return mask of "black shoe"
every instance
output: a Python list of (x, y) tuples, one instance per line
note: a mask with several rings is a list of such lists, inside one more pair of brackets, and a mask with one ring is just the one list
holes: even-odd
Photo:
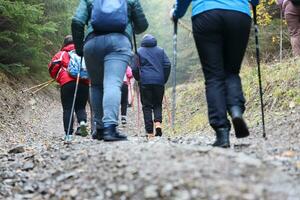
[(219, 129), (215, 129), (216, 133), (216, 141), (211, 145), (217, 147), (228, 148), (230, 147), (229, 134), (229, 128), (217, 128)]
[(156, 132), (155, 136), (160, 137), (162, 136), (162, 131), (161, 127), (158, 127), (154, 130), (156, 130)]
[(104, 128), (104, 130), (103, 137), (104, 141), (112, 142), (113, 141), (122, 141), (127, 140), (127, 136), (124, 135), (118, 132), (115, 125), (111, 125), (108, 127)]
[(97, 130), (93, 130), (92, 135), (92, 139), (103, 140), (103, 129), (95, 129)]
[(235, 134), (237, 138), (243, 138), (249, 136), (249, 131), (246, 123), (243, 118), (242, 113), (242, 111), (240, 107), (238, 106), (234, 106), (230, 108), (230, 114), (232, 119), (233, 127), (234, 125)]

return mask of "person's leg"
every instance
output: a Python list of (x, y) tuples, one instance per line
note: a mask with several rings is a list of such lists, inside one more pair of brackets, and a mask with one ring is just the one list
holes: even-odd
[(292, 49), (293, 50), (293, 54), (296, 58), (296, 56), (300, 56), (300, 16), (298, 15), (294, 15), (287, 13), (285, 16), (285, 18), (287, 22), (289, 32), (291, 39), (290, 37)]
[[(238, 137), (245, 137), (249, 135), (248, 129), (245, 123), (242, 118), (242, 115), (245, 109), (245, 99), (243, 93), (241, 81), (239, 74), (241, 65), (248, 42), (251, 25), (251, 18), (247, 15), (239, 12), (229, 11), (225, 11), (224, 14), (225, 27), (224, 36), (224, 66), (226, 73), (226, 97), (227, 109), (233, 119), (233, 122), (237, 138)], [(239, 125), (235, 122), (239, 121)], [(239, 120), (236, 120), (238, 116)]]
[(84, 55), (87, 69), (90, 77), (91, 85), (90, 92), (92, 111), (93, 109), (93, 121), (95, 126), (94, 129), (96, 131), (93, 135), (93, 139), (102, 139), (102, 134), (104, 126), (102, 121), (103, 115), (103, 84), (104, 62), (104, 55), (105, 51), (104, 49), (107, 44), (102, 36), (97, 36), (87, 42), (84, 47)]
[(151, 85), (141, 85), (140, 88), (141, 97), (142, 107), (144, 118), (145, 129), (147, 134), (153, 134), (153, 125), (152, 108), (152, 96), (153, 94)]
[(70, 119), (73, 99), (75, 87), (75, 82), (71, 82), (67, 83), (61, 87), (61, 101), (63, 109), (63, 122), (65, 134), (67, 135), (69, 133), (67, 133), (70, 120), (71, 120), (72, 120), (70, 130), (69, 135), (72, 135), (73, 133), (73, 117)]
[(85, 84), (81, 83), (79, 83), (78, 88), (78, 90), (75, 105), (75, 112), (77, 117), (77, 121), (79, 124), (79, 134), (82, 136), (86, 136), (88, 135), (87, 130), (87, 119), (86, 106), (89, 96), (89, 86)]
[(124, 35), (119, 33), (113, 33), (105, 36), (106, 40), (110, 43), (106, 49), (106, 53), (104, 61), (104, 80), (103, 84), (104, 89), (103, 98), (103, 109), (104, 137), (104, 141), (113, 141), (126, 140), (127, 137), (124, 135), (119, 133), (116, 128), (118, 125), (118, 120), (121, 98), (121, 88), (126, 69), (131, 59), (131, 45), (128, 38)]
[(121, 116), (125, 116), (126, 118), (128, 103), (128, 85), (125, 83), (122, 84), (121, 97)]
[(164, 86), (158, 85), (154, 85), (153, 88), (153, 99), (152, 97), (153, 104), (153, 108), (154, 118), (156, 134), (154, 135), (158, 136), (162, 136), (162, 129), (161, 125), (162, 121), (162, 105), (164, 93)]
[(225, 75), (223, 55), (224, 38), (223, 37), (223, 26), (222, 19), (218, 15), (219, 10), (212, 10), (198, 15), (193, 18), (193, 33), (196, 45), (202, 66), (203, 71), (205, 79), (206, 95), (207, 102), (208, 106), (208, 112), (210, 125), (215, 129), (229, 127), (229, 122), (227, 118), (226, 105), (226, 100)]
[(223, 20), (221, 15), (222, 11), (220, 10), (211, 10), (193, 17), (193, 33), (196, 45), (204, 73), (206, 90), (206, 95), (208, 107), (208, 112), (210, 125), (212, 126), (216, 133), (216, 140), (213, 144), (213, 146), (226, 147), (230, 147), (229, 137), (230, 123), (227, 118), (226, 105), (226, 95), (225, 78), (226, 76), (224, 68), (224, 60), (223, 58), (224, 54), (223, 50), (224, 46), (224, 37)]

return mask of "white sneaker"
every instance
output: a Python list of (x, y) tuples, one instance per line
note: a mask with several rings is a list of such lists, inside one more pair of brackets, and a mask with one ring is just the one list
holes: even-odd
[(126, 116), (122, 116), (121, 119), (122, 126), (123, 125), (127, 124)]

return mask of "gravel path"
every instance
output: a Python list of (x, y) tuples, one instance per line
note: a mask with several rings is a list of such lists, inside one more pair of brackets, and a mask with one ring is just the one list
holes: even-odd
[[(289, 111), (284, 115), (269, 122), (267, 127), (268, 141), (261, 138), (261, 130), (259, 126), (251, 129), (251, 137), (241, 140), (235, 140), (232, 136), (232, 145), (231, 149), (212, 148), (209, 144), (213, 141), (213, 135), (209, 132), (173, 137), (165, 137), (148, 141), (143, 137), (138, 137), (136, 129), (126, 128), (122, 130), (130, 136), (127, 142), (106, 143), (88, 138), (77, 137), (72, 145), (65, 145), (62, 140), (63, 135), (61, 105), (55, 97), (58, 92), (50, 91), (36, 96), (18, 93), (14, 94), (16, 101), (7, 101), (7, 106), (12, 108), (18, 104), (22, 105), (14, 109), (12, 114), (4, 115), (7, 109), (1, 108), (1, 117), (5, 121), (1, 126), (0, 159), (0, 199), (118, 199), (176, 199), (180, 200), (199, 199), (242, 199), (249, 200), (262, 199), (295, 200), (300, 199), (300, 108)], [(129, 127), (136, 127), (136, 117), (130, 108)], [(5, 102), (1, 96), (0, 103)]]

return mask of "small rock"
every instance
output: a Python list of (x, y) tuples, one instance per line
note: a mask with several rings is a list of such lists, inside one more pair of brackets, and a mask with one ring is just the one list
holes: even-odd
[(147, 186), (144, 190), (144, 197), (147, 199), (153, 199), (158, 198), (158, 192), (157, 194), (158, 186), (154, 185), (149, 185), (151, 186)]
[(175, 198), (173, 199), (178, 200), (189, 200), (191, 198), (189, 192), (185, 190), (178, 190), (180, 191), (175, 191)]
[(22, 168), (22, 170), (28, 171), (34, 169), (35, 165), (33, 161), (30, 160), (30, 161), (25, 162), (25, 163)]
[(169, 183), (165, 184), (167, 185), (164, 185), (160, 192), (160, 194), (163, 198), (164, 197), (170, 196), (173, 189), (173, 185)]
[(240, 153), (235, 159), (235, 161), (241, 164), (251, 165), (256, 167), (260, 167), (262, 163), (260, 160), (249, 156), (243, 153)]
[(14, 154), (21, 153), (25, 152), (25, 147), (21, 145), (19, 146), (17, 146), (13, 148), (8, 151), (9, 154)]
[(73, 188), (73, 189), (69, 191), (69, 195), (74, 198), (75, 197), (77, 196), (79, 192), (78, 191), (76, 188)]
[(118, 188), (118, 192), (123, 193), (125, 193), (129, 191), (129, 187), (126, 185), (119, 185)]
[(72, 172), (68, 173), (62, 174), (55, 179), (59, 182), (60, 182), (70, 178), (75, 177), (76, 174)]

